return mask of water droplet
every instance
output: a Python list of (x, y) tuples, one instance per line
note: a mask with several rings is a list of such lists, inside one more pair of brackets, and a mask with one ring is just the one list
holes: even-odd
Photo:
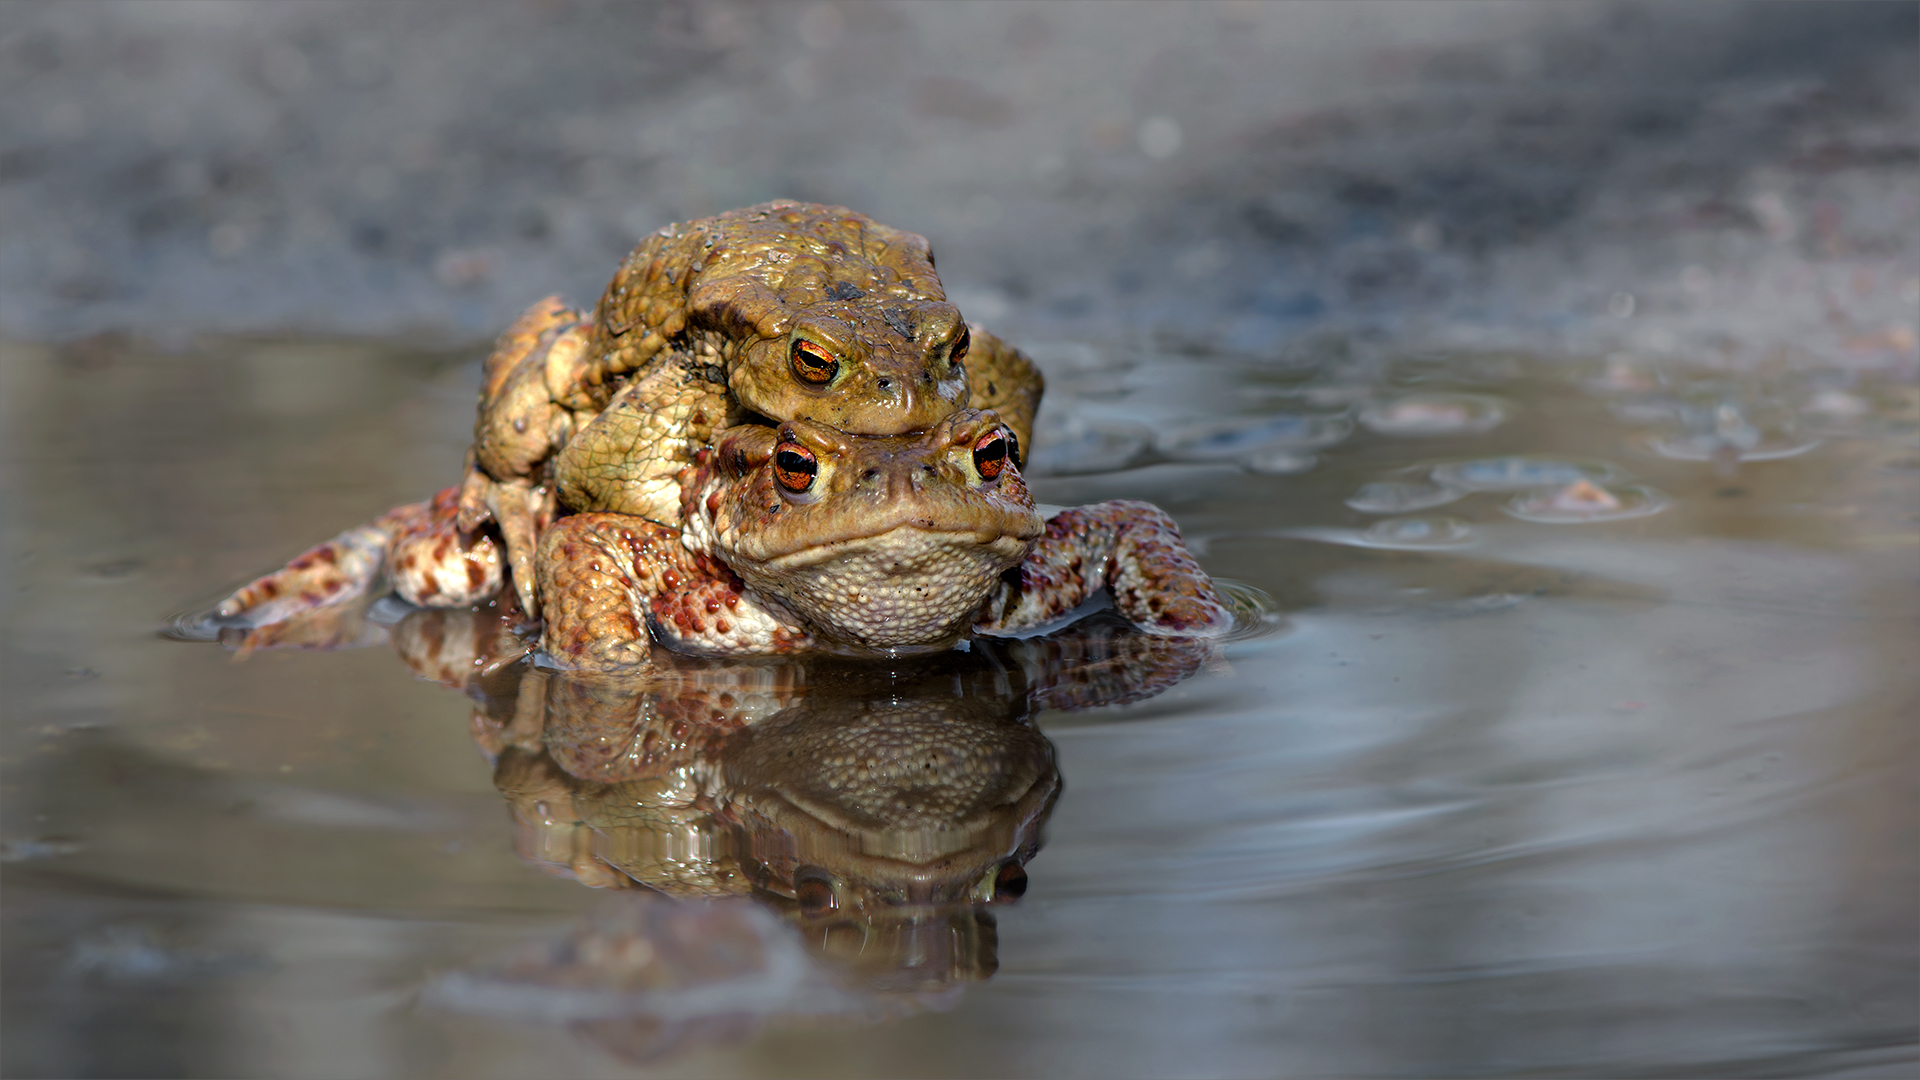
[(1251, 472), (1269, 475), (1292, 475), (1306, 472), (1318, 465), (1319, 459), (1316, 454), (1299, 452), (1286, 448), (1276, 448), (1249, 455), (1242, 462), (1243, 467)]
[(1667, 508), (1672, 503), (1668, 497), (1644, 486), (1604, 486), (1583, 478), (1562, 486), (1517, 494), (1504, 508), (1509, 515), (1526, 521), (1554, 524), (1575, 524), (1622, 520), (1649, 516)]
[(1365, 513), (1402, 513), (1437, 507), (1460, 499), (1467, 492), (1460, 487), (1423, 481), (1384, 481), (1365, 484), (1352, 496), (1345, 500), (1347, 506)]
[(1515, 491), (1548, 486), (1564, 485), (1583, 480), (1602, 482), (1618, 477), (1618, 470), (1604, 462), (1533, 455), (1513, 455), (1442, 464), (1433, 468), (1430, 475), (1437, 483), (1472, 491)]
[(1396, 436), (1432, 436), (1483, 432), (1497, 426), (1504, 418), (1506, 405), (1498, 399), (1481, 395), (1440, 393), (1408, 395), (1370, 405), (1359, 414), (1360, 423), (1375, 433)]
[(1413, 549), (1460, 546), (1473, 540), (1473, 528), (1463, 520), (1448, 516), (1415, 518), (1393, 518), (1377, 522), (1360, 535), (1360, 544), (1373, 547)]

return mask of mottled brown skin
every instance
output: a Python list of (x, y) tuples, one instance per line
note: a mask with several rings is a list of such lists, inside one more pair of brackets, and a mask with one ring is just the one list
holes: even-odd
[[(371, 523), (348, 530), (292, 559), (288, 564), (243, 586), (214, 609), (212, 617), (230, 624), (223, 629), (244, 649), (290, 644), (312, 634), (321, 621), (311, 617), (364, 597), (384, 573), (398, 594), (411, 603), (428, 607), (461, 607), (488, 600), (500, 591), (506, 572), (498, 545), (487, 533), (465, 534), (457, 527), (459, 488), (446, 488), (429, 501), (396, 507)], [(313, 644), (323, 648), (344, 643), (323, 637)]]
[[(570, 508), (634, 514), (667, 525), (680, 525), (678, 471), (692, 464), (696, 453), (725, 429), (752, 417), (734, 402), (724, 386), (724, 369), (711, 349), (702, 348), (698, 354), (672, 353), (653, 365), (645, 374), (629, 381), (599, 414), (586, 421), (555, 457), (553, 473), (560, 501)], [(1024, 355), (975, 327), (969, 359), (971, 395), (968, 408), (995, 411), (1014, 435), (1016, 455), (1023, 461), (1044, 383)]]
[[(539, 560), (546, 652), (568, 668), (611, 669), (644, 665), (656, 638), (681, 651), (725, 654), (812, 651), (891, 655), (939, 651), (972, 634), (1018, 634), (1044, 627), (1103, 590), (1111, 590), (1118, 610), (1149, 633), (1209, 638), (1229, 629), (1231, 616), (1165, 514), (1145, 503), (1107, 503), (1060, 512), (1043, 527), (1016, 466), (982, 451), (1004, 454), (1004, 429), (992, 413), (956, 413), (924, 436), (857, 438), (804, 422), (729, 429), (686, 475), (682, 531), (624, 514), (585, 514), (564, 518), (543, 536)], [(798, 491), (783, 461), (802, 453), (814, 463)]]
[(1005, 663), (958, 653), (908, 674), (862, 667), (821, 669), (816, 661), (700, 665), (688, 659), (665, 660), (646, 680), (522, 670), (519, 692), (476, 714), (474, 733), (496, 765), (496, 783), (517, 809), (523, 850), (551, 869), (604, 886), (606, 868), (674, 895), (770, 894), (797, 902), (808, 919), (874, 917), (905, 906), (964, 904), (994, 900), (997, 871), (1009, 860), (1024, 864), (1038, 846), (1038, 828), (1059, 784), (1048, 742), (1030, 725), (1030, 688)]
[[(634, 248), (599, 301), (589, 353), (607, 375), (639, 370), (661, 352), (705, 342), (711, 348), (741, 406), (772, 419), (807, 419), (856, 434), (889, 435), (924, 430), (967, 402), (967, 373), (952, 354), (967, 335), (959, 310), (947, 302), (924, 238), (880, 224), (843, 207), (776, 201), (661, 230)], [(791, 360), (791, 347), (801, 339), (819, 347), (836, 363), (831, 376), (817, 383), (799, 376)]]
[[(682, 531), (624, 514), (582, 514), (564, 518), (544, 535), (538, 560), (547, 652), (568, 667), (611, 668), (643, 664), (654, 636), (684, 651), (725, 654), (826, 649), (868, 654), (934, 651), (949, 647), (967, 632), (974, 610), (1002, 573), (1023, 559), (1042, 525), (1014, 465), (1004, 462), (987, 477), (976, 462), (976, 447), (986, 439), (1004, 456), (1005, 430), (993, 414), (968, 411), (951, 417), (922, 436), (858, 439), (803, 421), (729, 429), (685, 477)], [(817, 468), (801, 491), (779, 478), (781, 451), (810, 453)]]
[[(945, 297), (924, 238), (884, 226), (845, 208), (776, 201), (664, 229), (642, 242), (619, 269), (591, 319), (551, 298), (535, 304), (503, 335), (487, 363), (461, 525), (470, 531), (489, 518), (500, 522), (512, 564), (522, 572), (531, 561), (532, 516), (551, 512), (555, 494), (572, 509), (632, 513), (674, 526), (673, 475), (719, 431), (752, 415), (778, 420), (807, 419), (857, 435), (920, 432), (962, 406), (999, 410), (1024, 452), (1043, 385), (1037, 369), (1020, 352), (965, 322)], [(535, 603), (533, 575), (514, 576), (524, 605)], [(817, 363), (809, 369), (795, 361), (802, 342)]]
[[(827, 651), (861, 656), (941, 652), (969, 635), (1018, 635), (1045, 629), (1103, 590), (1109, 592), (1119, 613), (1150, 634), (1205, 638), (1230, 629), (1230, 615), (1165, 514), (1146, 503), (1112, 502), (1061, 511), (1043, 524), (1009, 455), (1008, 435), (993, 413), (965, 411), (918, 436), (856, 438), (804, 421), (730, 428), (683, 473), (683, 530), (625, 514), (589, 513), (560, 518), (542, 535), (536, 565), (542, 584), (543, 648), (564, 667), (593, 670), (644, 669), (656, 641), (683, 652), (730, 655)], [(499, 549), (484, 534), (470, 539), (458, 530), (456, 489), (447, 489), (429, 503), (404, 507), (318, 547), (235, 593), (215, 613), (273, 641), (298, 637), (271, 627), (363, 595), (384, 569), (404, 598), (418, 605), (456, 607), (486, 600), (501, 589)]]

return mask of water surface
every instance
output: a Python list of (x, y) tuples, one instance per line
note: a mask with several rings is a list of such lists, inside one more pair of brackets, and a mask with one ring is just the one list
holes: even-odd
[[(1017, 685), (952, 676), (1003, 723), (1039, 731), (1060, 783), (1018, 903), (997, 903), (949, 937), (992, 963), (839, 999), (781, 998), (744, 1023), (693, 1025), (670, 1047), (649, 1027), (598, 1028), (547, 998), (478, 993), (521, 960), (649, 933), (766, 943), (764, 963), (817, 963), (836, 938), (807, 939), (771, 893), (697, 924), (649, 909), (606, 909), (608, 890), (585, 887), (498, 779), (513, 702), (471, 700), (421, 677), (388, 647), (232, 652), (162, 639), (161, 625), (326, 536), (454, 480), (470, 425), (475, 353), (386, 343), (212, 340), (168, 352), (100, 338), (65, 348), (7, 345), (4, 358), (5, 866), (5, 1068), (12, 1075), (1467, 1075), (1912, 1075), (1916, 1060), (1916, 561), (1920, 556), (1920, 402), (1910, 381), (1754, 375), (1642, 385), (1575, 358), (1332, 352), (1308, 363), (1203, 351), (1169, 354), (1140, 339), (1033, 344), (1051, 379), (1032, 486), (1050, 504), (1145, 498), (1173, 512), (1210, 571), (1271, 595), (1276, 625), (1179, 669), (1191, 676), (1131, 704), (1064, 711)], [(1515, 500), (1605, 508), (1581, 483), (1658, 495), (1653, 512), (1526, 520)], [(1042, 644), (1057, 669), (1099, 653), (1085, 627)], [(912, 703), (913, 692), (868, 689), (830, 700)], [(580, 824), (590, 846), (618, 830)]]

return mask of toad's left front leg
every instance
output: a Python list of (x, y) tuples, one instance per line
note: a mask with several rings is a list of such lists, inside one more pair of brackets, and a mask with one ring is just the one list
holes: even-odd
[(1222, 635), (1232, 626), (1232, 615), (1184, 544), (1171, 517), (1151, 504), (1134, 501), (1112, 501), (1064, 510), (1047, 521), (1046, 532), (1023, 563), (1007, 575), (988, 600), (974, 630), (990, 636), (1017, 633), (1062, 617), (1101, 589), (1110, 589), (1117, 610), (1145, 632), (1169, 636), (1208, 637)]

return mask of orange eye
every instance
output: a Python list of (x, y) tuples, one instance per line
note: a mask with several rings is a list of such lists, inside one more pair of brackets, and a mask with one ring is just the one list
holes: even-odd
[(790, 348), (790, 361), (793, 372), (801, 381), (814, 385), (823, 385), (832, 380), (838, 371), (839, 363), (825, 348), (804, 339), (795, 339)]
[(949, 362), (955, 366), (962, 366), (970, 350), (970, 332), (966, 325), (962, 323), (957, 337), (949, 352)]
[(996, 429), (977, 439), (973, 449), (973, 462), (978, 473), (984, 480), (994, 480), (1002, 473), (1008, 460), (1009, 440), (1004, 429)]
[(774, 457), (775, 478), (783, 488), (795, 493), (806, 492), (814, 482), (818, 469), (817, 461), (813, 453), (796, 443), (779, 444)]

